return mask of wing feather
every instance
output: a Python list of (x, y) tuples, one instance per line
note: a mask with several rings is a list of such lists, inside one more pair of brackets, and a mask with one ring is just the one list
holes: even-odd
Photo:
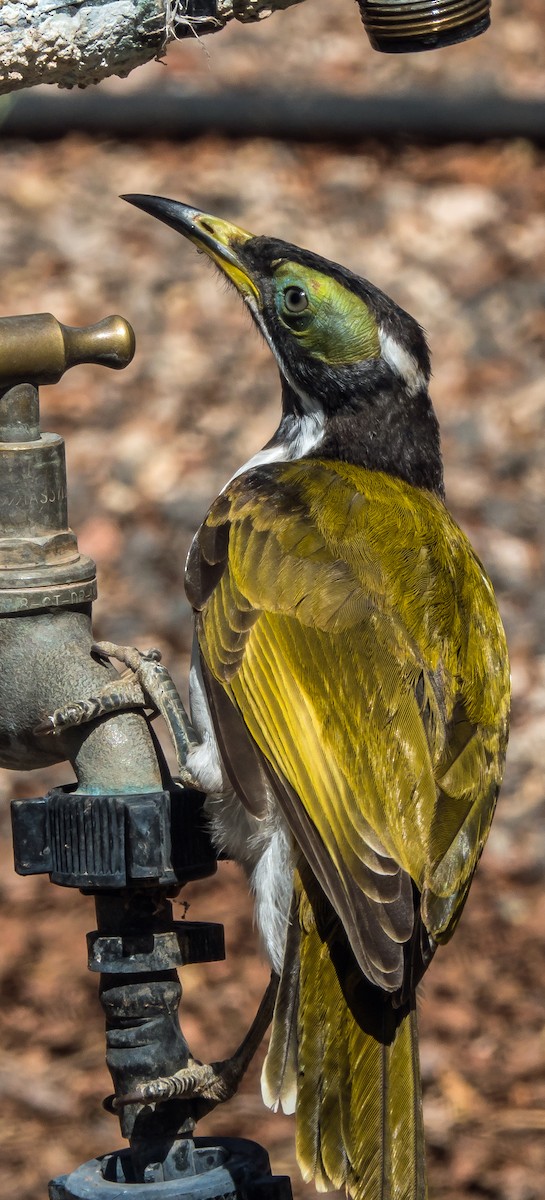
[[(505, 641), (490, 585), (466, 540), (438, 499), (390, 477), (341, 464), (306, 460), (256, 469), (235, 479), (212, 508), (190, 554), (188, 594), (199, 613), (198, 638), (208, 677), (240, 718), (253, 749), (245, 758), (248, 777), (241, 789), (242, 798), (250, 796), (251, 763), (260, 762), (259, 796), (273, 790), (296, 840), (349, 935), (354, 953), (368, 979), (392, 991), (402, 984), (405, 948), (415, 936), (414, 884), (422, 896), (422, 912), (429, 934), (446, 939), (457, 920), (492, 817), (505, 749), (509, 688)], [(215, 719), (235, 787), (237, 749), (226, 707), (215, 700)]]

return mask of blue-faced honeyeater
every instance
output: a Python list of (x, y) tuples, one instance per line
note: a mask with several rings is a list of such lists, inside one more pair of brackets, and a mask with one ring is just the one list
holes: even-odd
[(429, 353), (419, 324), (373, 285), (343, 267), (281, 240), (250, 234), (222, 220), (168, 199), (138, 196), (126, 198), (179, 231), (209, 256), (239, 292), (278, 363), (282, 393), (281, 422), (268, 443), (223, 487), (194, 539), (187, 563), (186, 591), (195, 613), (195, 651), (191, 673), (191, 717), (198, 739), (187, 764), (205, 792), (218, 847), (243, 865), (255, 894), (257, 921), (272, 968), (280, 978), (262, 1086), (265, 1103), (296, 1113), (297, 1156), (304, 1176), (322, 1190), (345, 1187), (354, 1200), (424, 1200), (426, 1189), (414, 991), (438, 945), (449, 940), (458, 922), (491, 822), (504, 764), (509, 710), (509, 670), (504, 633), (490, 581), (471, 547), (445, 506), (438, 423), (429, 396)]

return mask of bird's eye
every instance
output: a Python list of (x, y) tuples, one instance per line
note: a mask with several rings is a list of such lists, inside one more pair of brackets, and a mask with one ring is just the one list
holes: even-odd
[(297, 314), (304, 312), (307, 308), (309, 303), (307, 293), (300, 287), (291, 285), (285, 289), (283, 294), (285, 310), (290, 313)]

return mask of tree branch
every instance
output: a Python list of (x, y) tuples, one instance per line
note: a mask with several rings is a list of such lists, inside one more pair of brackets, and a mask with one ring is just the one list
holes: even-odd
[(259, 20), (275, 11), (289, 7), (301, 0), (4, 0), (0, 5), (0, 94), (44, 83), (52, 83), (63, 87), (86, 86), (114, 74), (124, 76), (145, 62), (162, 56), (170, 40), (218, 31), (233, 18), (245, 22)]

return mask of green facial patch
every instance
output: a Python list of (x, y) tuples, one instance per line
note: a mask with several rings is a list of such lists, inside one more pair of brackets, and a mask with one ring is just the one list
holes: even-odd
[(281, 321), (313, 357), (333, 365), (345, 365), (380, 356), (380, 345), (376, 322), (370, 310), (363, 300), (332, 277), (297, 263), (281, 262), (274, 272), (276, 310)]

